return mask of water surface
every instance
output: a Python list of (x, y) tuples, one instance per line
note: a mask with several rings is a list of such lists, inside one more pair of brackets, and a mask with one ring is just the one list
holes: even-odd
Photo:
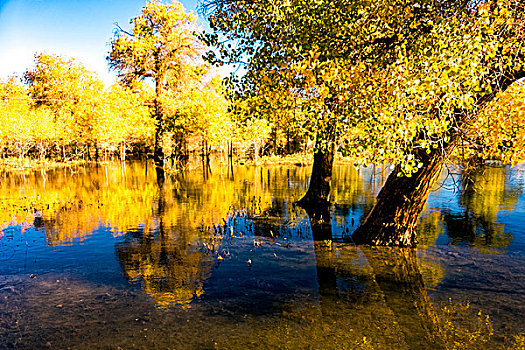
[(371, 207), (389, 169), (376, 168), (356, 169), (351, 166), (337, 166), (334, 171), (332, 206), (322, 217), (311, 217), (294, 203), (306, 191), (310, 168), (293, 166), (254, 167), (244, 166), (215, 166), (208, 170), (198, 169), (170, 176), (162, 186), (157, 183), (154, 168), (148, 163), (115, 164), (23, 174), (0, 174), (0, 344), (9, 349), (65, 348), (80, 349), (279, 349), (391, 349), (452, 348), (450, 344), (471, 344), (471, 348), (517, 347), (514, 337), (525, 330), (525, 167), (488, 167), (472, 174), (469, 182), (445, 170), (427, 204), (418, 229), (420, 244), (418, 250), (356, 247), (349, 236)]

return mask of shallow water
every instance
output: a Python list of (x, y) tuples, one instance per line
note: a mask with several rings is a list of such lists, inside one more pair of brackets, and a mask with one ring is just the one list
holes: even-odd
[(306, 191), (309, 172), (308, 167), (213, 167), (210, 172), (199, 169), (178, 174), (159, 187), (152, 164), (141, 163), (115, 164), (103, 166), (21, 174), (0, 174), (0, 348), (15, 349), (67, 348), (78, 349), (277, 349), (391, 349), (452, 348), (453, 342), (474, 348), (519, 347), (513, 337), (525, 331), (525, 166), (507, 168), (489, 167), (472, 175), (469, 183), (445, 171), (428, 202), (419, 227), (420, 246), (417, 250), (355, 247), (349, 238), (364, 214), (370, 209), (388, 171), (380, 168), (355, 169), (349, 165), (335, 167), (330, 220), (311, 220), (305, 211), (293, 204)]

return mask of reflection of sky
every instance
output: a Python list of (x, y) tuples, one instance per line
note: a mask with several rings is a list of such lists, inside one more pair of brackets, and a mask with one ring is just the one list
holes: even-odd
[(121, 241), (123, 237), (114, 237), (110, 228), (99, 228), (89, 236), (85, 237), (80, 241), (75, 241), (70, 245), (66, 245), (50, 247), (42, 230), (31, 227), (21, 231), (21, 225), (16, 225), (4, 230), (4, 236), (0, 241), (0, 275), (22, 274), (26, 275), (33, 274), (37, 276), (48, 273), (66, 273), (89, 280), (96, 281), (104, 280), (107, 284), (123, 285), (123, 281), (120, 275), (120, 267), (115, 257), (114, 247), (117, 241)]
[[(108, 49), (107, 43), (113, 34), (114, 23), (118, 23), (125, 29), (128, 25), (130, 19), (137, 16), (144, 5), (144, 0), (27, 0), (0, 0), (0, 80), (16, 72), (19, 76), (32, 65), (35, 52), (45, 52), (49, 54), (57, 54), (75, 58), (85, 65), (88, 70), (96, 71), (106, 83), (113, 79), (113, 75), (108, 72), (106, 57)], [(195, 11), (197, 0), (181, 0), (186, 9)]]

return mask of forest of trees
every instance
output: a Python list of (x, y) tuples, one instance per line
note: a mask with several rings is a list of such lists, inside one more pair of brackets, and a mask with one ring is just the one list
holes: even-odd
[(109, 66), (116, 71), (119, 79), (111, 86), (105, 86), (95, 73), (89, 71), (76, 59), (37, 52), (34, 63), (21, 77), (13, 76), (6, 80), (0, 80), (0, 158), (14, 157), (64, 161), (79, 160), (106, 161), (110, 159), (145, 158), (156, 155), (163, 164), (163, 159), (184, 160), (192, 150), (207, 157), (212, 150), (231, 156), (234, 149), (255, 159), (264, 152), (293, 153), (307, 140), (302, 131), (283, 120), (276, 122), (232, 113), (223, 82), (213, 67), (202, 58), (208, 49), (201, 39), (195, 16), (185, 11), (181, 4), (175, 1), (167, 5), (154, 1), (147, 4), (140, 15), (131, 20), (132, 29), (127, 31), (118, 26), (108, 57)]
[[(236, 120), (228, 110), (228, 103), (224, 94), (221, 80), (202, 62), (193, 68), (201, 69), (201, 75), (190, 81), (192, 85), (163, 97), (163, 120), (159, 122), (152, 111), (156, 100), (155, 93), (148, 82), (134, 81), (127, 84), (122, 82), (106, 87), (94, 73), (88, 71), (76, 60), (48, 54), (38, 54), (35, 58), (35, 66), (25, 72), (23, 78), (13, 77), (0, 83), (0, 158), (14, 157), (64, 161), (79, 160), (106, 161), (112, 159), (124, 160), (128, 157), (151, 158), (156, 141), (160, 144), (165, 158), (182, 158), (191, 150), (200, 152), (214, 150), (231, 150), (233, 142), (241, 149), (253, 150), (253, 145), (269, 138), (271, 131), (276, 138), (278, 131), (263, 120)], [(161, 126), (163, 133), (156, 139), (157, 131)]]

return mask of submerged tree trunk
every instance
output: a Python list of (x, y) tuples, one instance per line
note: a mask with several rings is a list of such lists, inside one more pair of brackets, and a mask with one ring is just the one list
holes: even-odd
[(428, 155), (423, 152), (418, 157), (424, 164), (412, 177), (398, 176), (401, 170), (398, 165), (389, 176), (377, 197), (377, 201), (360, 226), (354, 231), (352, 238), (356, 244), (364, 244), (390, 246), (417, 246), (417, 239), (415, 229), (422, 211), (432, 188), (440, 174), (445, 158), (445, 154), (453, 147), (449, 145), (446, 150), (435, 151)]
[(314, 242), (323, 241), (332, 241), (332, 231), (331, 218), (330, 207), (328, 201), (325, 204), (314, 207), (307, 207), (306, 211), (310, 220), (310, 223)]
[[(314, 160), (312, 168), (312, 172), (308, 189), (306, 193), (298, 203), (300, 205), (305, 208), (320, 205), (326, 205), (329, 201), (333, 164), (335, 149), (335, 145), (332, 141), (326, 149), (318, 149), (314, 154)], [(320, 143), (319, 137), (317, 143)]]
[[(456, 119), (451, 123), (454, 127), (450, 134), (450, 141), (441, 148), (434, 149), (428, 154), (421, 150), (415, 152), (415, 157), (424, 163), (420, 170), (411, 177), (397, 176), (401, 168), (397, 166), (387, 179), (377, 198), (376, 203), (363, 222), (351, 236), (356, 244), (384, 245), (389, 246), (417, 246), (417, 239), (415, 229), (421, 213), (433, 186), (438, 177), (447, 156), (456, 145), (461, 136), (469, 126), (469, 111), (457, 110)], [(520, 71), (507, 75), (500, 75), (492, 84), (492, 93), (483, 95), (477, 102), (477, 106), (480, 110), (487, 104), (495, 98), (497, 93), (505, 91), (513, 82), (525, 76), (525, 71)]]

